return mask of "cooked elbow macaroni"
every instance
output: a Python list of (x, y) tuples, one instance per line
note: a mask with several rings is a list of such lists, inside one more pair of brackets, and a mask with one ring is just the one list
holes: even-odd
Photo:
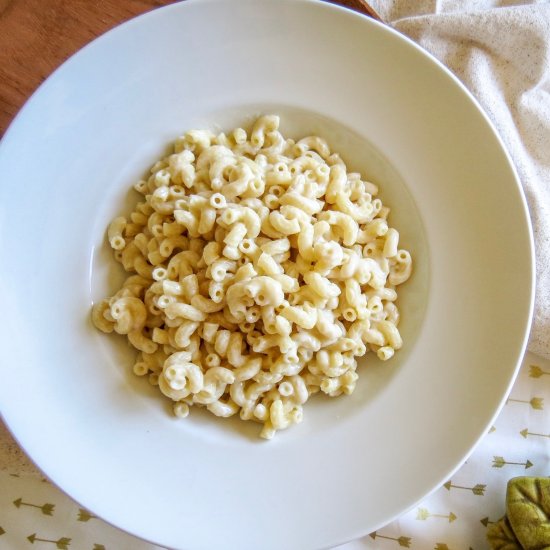
[(268, 439), (277, 431), (302, 421), (302, 409), (309, 396), (320, 391), (330, 396), (353, 393), (356, 382), (356, 358), (372, 350), (381, 360), (389, 360), (402, 345), (395, 287), (410, 278), (412, 263), (410, 252), (399, 248), (399, 233), (386, 222), (389, 211), (376, 196), (379, 189), (356, 173), (348, 173), (342, 160), (321, 137), (309, 136), (297, 142), (280, 135), (278, 116), (260, 116), (249, 133), (239, 127), (228, 135), (192, 130), (176, 140), (174, 152), (154, 165), (148, 178), (133, 186), (144, 197), (129, 218), (117, 217), (108, 228), (108, 241), (129, 275), (121, 289), (112, 297), (94, 304), (92, 318), (98, 330), (123, 334), (139, 352), (133, 370), (136, 375), (145, 376), (174, 402), (174, 415), (184, 419), (192, 405), (202, 406), (217, 416), (227, 417), (239, 413), (242, 419), (263, 423), (261, 436)]

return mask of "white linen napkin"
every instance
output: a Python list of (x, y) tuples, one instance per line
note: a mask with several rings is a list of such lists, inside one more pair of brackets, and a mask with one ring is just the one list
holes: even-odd
[(537, 282), (534, 317), (529, 344), (530, 351), (550, 359), (550, 6), (549, 2), (501, 0), (371, 0), (370, 4), (388, 24), (414, 40), (437, 58), (453, 72), (475, 96), (493, 122), (514, 161), (528, 201), (535, 238)]

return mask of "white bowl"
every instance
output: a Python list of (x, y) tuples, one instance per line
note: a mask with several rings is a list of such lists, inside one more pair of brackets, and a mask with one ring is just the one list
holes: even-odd
[[(455, 77), (413, 43), (387, 27), (333, 5), (304, 0), (188, 0), (139, 17), (102, 36), (69, 60), (40, 87), (13, 123), (0, 145), (0, 243), (3, 304), (1, 410), (5, 421), (28, 454), (52, 481), (95, 514), (136, 535), (173, 548), (304, 549), (327, 547), (364, 535), (404, 512), (448, 478), (464, 460), (495, 417), (513, 382), (526, 342), (533, 301), (533, 245), (525, 201), (509, 157), (485, 115)], [(131, 354), (123, 340), (97, 333), (89, 323), (90, 303), (114, 289), (117, 270), (104, 242), (104, 230), (111, 217), (130, 208), (129, 188), (178, 134), (192, 127), (233, 127), (264, 111), (281, 114), (284, 134), (319, 133), (354, 167), (382, 185), (382, 199), (393, 207), (392, 219), (415, 259), (415, 275), (400, 292), (405, 348), (387, 365), (368, 358), (352, 398), (314, 399), (306, 406), (304, 422), (267, 442), (257, 439), (257, 428), (236, 420), (225, 421), (194, 411), (186, 421), (174, 419), (156, 390), (130, 373)]]

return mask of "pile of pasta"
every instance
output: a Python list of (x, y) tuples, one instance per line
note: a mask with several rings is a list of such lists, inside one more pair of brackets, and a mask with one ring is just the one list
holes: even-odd
[(228, 134), (191, 130), (175, 141), (174, 152), (153, 165), (150, 177), (133, 186), (144, 197), (128, 218), (118, 217), (108, 227), (108, 241), (129, 276), (116, 294), (93, 305), (93, 322), (100, 331), (122, 333), (139, 352), (133, 371), (145, 377), (173, 402), (175, 415), (187, 417), (190, 405), (201, 405), (217, 416), (228, 417), (238, 413), (242, 419), (262, 422), (261, 436), (270, 439), (276, 431), (302, 421), (304, 403), (319, 390), (330, 396), (353, 393), (358, 376), (356, 359), (371, 351), (386, 361), (402, 346), (395, 289), (411, 276), (411, 253), (399, 248), (399, 233), (387, 224), (388, 209), (377, 196), (377, 186), (350, 172), (339, 155), (331, 152), (325, 140), (312, 135), (296, 141), (284, 138), (279, 129), (279, 116), (270, 115), (257, 118), (249, 133), (240, 127)]

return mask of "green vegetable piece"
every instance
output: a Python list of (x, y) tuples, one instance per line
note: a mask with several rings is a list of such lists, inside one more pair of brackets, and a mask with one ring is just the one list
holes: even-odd
[(515, 535), (524, 550), (539, 550), (550, 549), (550, 478), (534, 477), (518, 477), (510, 480), (507, 487), (506, 504), (507, 517)]
[(522, 550), (522, 548), (514, 534), (506, 516), (505, 516), (498, 521), (499, 522), (489, 524), (487, 530), (487, 538), (490, 545), (493, 550)]

